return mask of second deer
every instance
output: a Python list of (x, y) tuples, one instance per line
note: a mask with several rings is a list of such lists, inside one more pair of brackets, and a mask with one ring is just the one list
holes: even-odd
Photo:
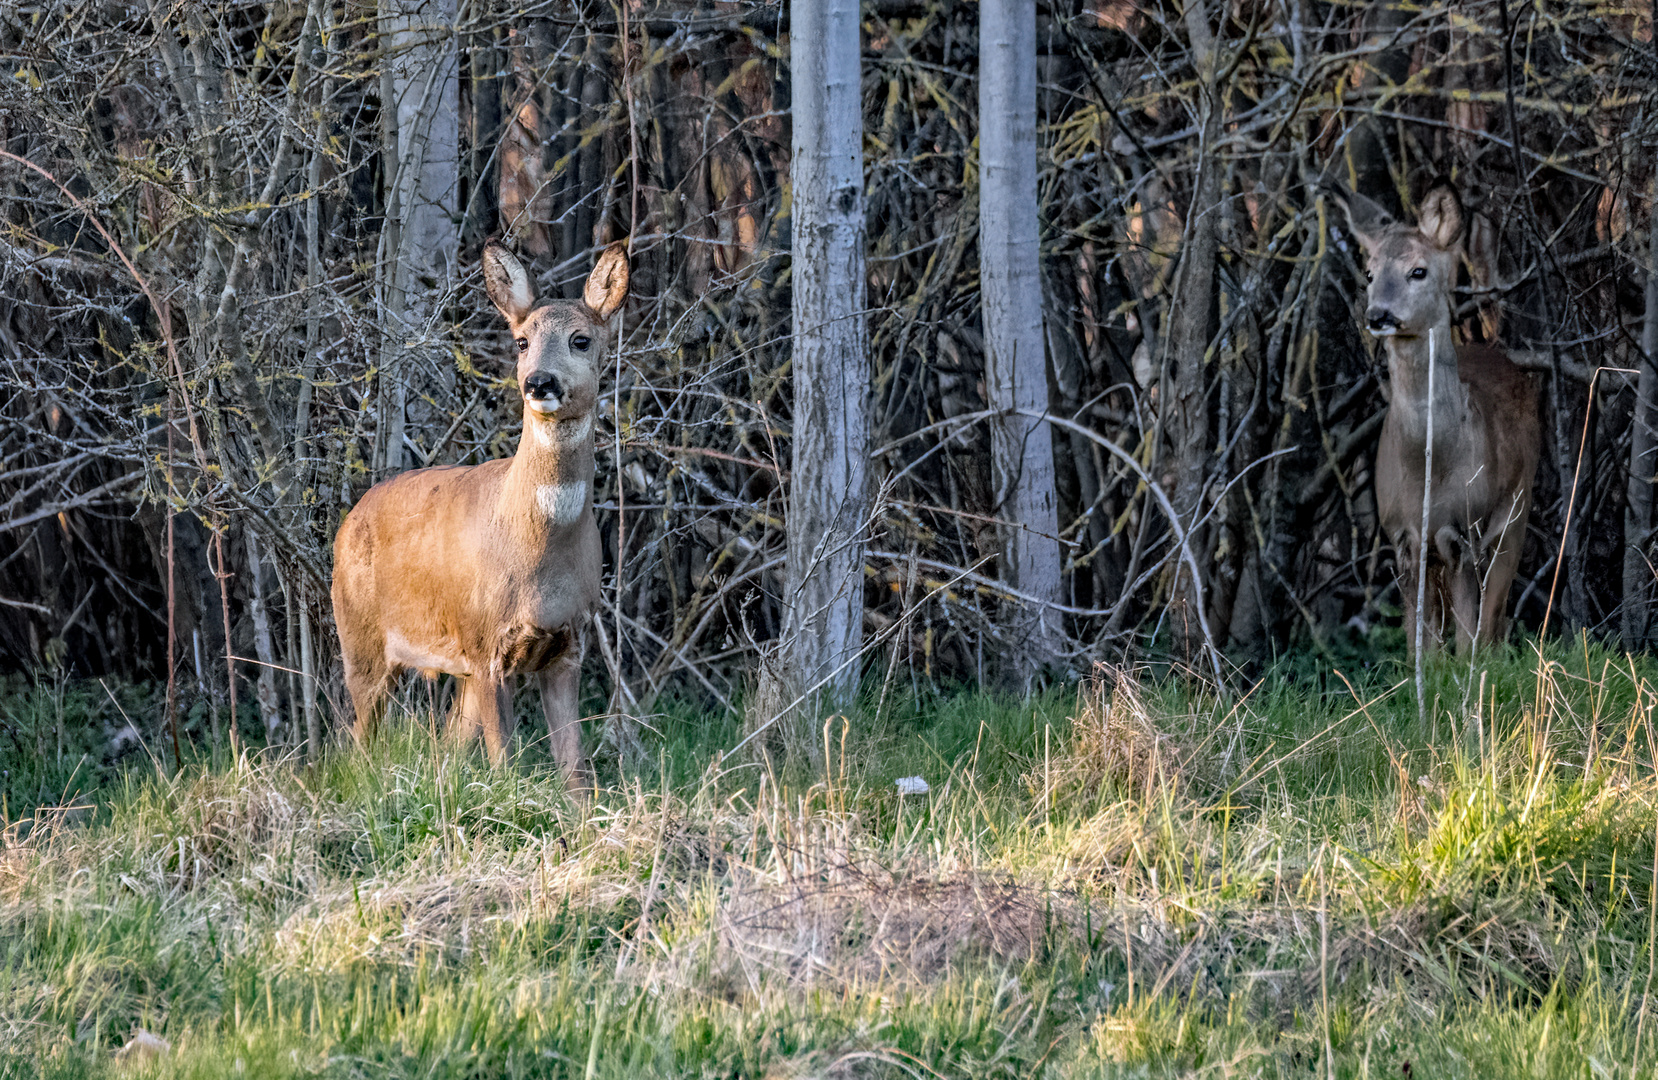
[[(1440, 182), (1424, 196), (1417, 226), (1398, 222), (1373, 200), (1355, 193), (1347, 201), (1348, 224), (1368, 257), (1366, 329), (1382, 340), (1390, 371), (1391, 398), (1377, 449), (1375, 481), (1380, 525), (1395, 547), (1407, 635), (1416, 620), (1418, 558), (1423, 537), (1424, 484), (1428, 482), (1427, 569), (1424, 618), (1427, 642), (1435, 645), (1452, 630), (1459, 654), (1505, 636), (1507, 597), (1523, 549), (1541, 437), (1535, 386), (1498, 347), (1478, 344), (1455, 347), (1452, 342), (1453, 291), (1460, 259), (1465, 215), (1455, 190)], [(1424, 470), (1432, 410), (1432, 477)], [(1447, 607), (1453, 626), (1444, 625)]]
[(374, 486), (351, 511), (336, 537), (333, 600), (359, 743), (368, 739), (376, 726), (389, 682), (402, 670), (452, 674), (460, 681), (460, 735), (482, 738), (493, 763), (507, 760), (513, 731), (511, 693), (516, 674), (537, 675), (554, 756), (575, 787), (591, 780), (581, 751), (578, 687), (584, 625), (599, 599), (602, 550), (591, 507), (594, 466), (593, 414), (599, 387), (599, 363), (610, 337), (610, 321), (627, 296), (628, 270), (624, 248), (615, 244), (602, 254), (586, 283), (583, 300), (538, 303), (527, 271), (507, 249), (491, 242), (484, 249), (483, 269), (489, 295), (508, 323), (518, 351), (517, 377), (524, 408), (522, 440), (514, 457), (473, 465), (412, 470)]

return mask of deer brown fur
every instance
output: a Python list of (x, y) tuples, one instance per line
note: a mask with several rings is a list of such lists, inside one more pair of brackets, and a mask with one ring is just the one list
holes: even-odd
[[(1381, 339), (1389, 364), (1391, 395), (1377, 450), (1375, 481), (1380, 525), (1395, 547), (1407, 633), (1415, 626), (1429, 408), (1432, 412), (1433, 447), (1427, 533), (1429, 538), (1424, 616), (1427, 643), (1437, 644), (1451, 630), (1460, 654), (1505, 636), (1507, 597), (1522, 552), (1541, 437), (1535, 386), (1498, 347), (1452, 344), (1452, 296), (1461, 254), (1464, 214), (1454, 189), (1440, 182), (1424, 196), (1418, 226), (1397, 222), (1371, 199), (1355, 194), (1347, 202), (1348, 223), (1367, 256), (1369, 283), (1365, 320), (1368, 331)], [(1433, 381), (1429, 386), (1430, 346), (1433, 351)], [(1443, 624), (1448, 607), (1453, 626)]]
[(577, 691), (585, 625), (600, 596), (601, 546), (591, 510), (594, 457), (593, 415), (599, 387), (599, 362), (610, 340), (610, 321), (625, 299), (628, 282), (626, 255), (620, 244), (605, 250), (586, 283), (583, 300), (538, 303), (527, 271), (509, 251), (492, 242), (484, 250), (486, 290), (512, 330), (518, 353), (517, 380), (524, 407), (523, 433), (515, 456), (478, 465), (416, 469), (375, 485), (348, 514), (336, 538), (332, 597), (360, 743), (372, 737), (390, 681), (404, 670), (452, 674), (460, 682), (459, 736), (483, 739), (492, 762), (503, 763), (511, 752), (513, 676), (532, 673), (538, 678), (554, 757), (573, 782), (585, 785), (589, 775), (581, 749)]

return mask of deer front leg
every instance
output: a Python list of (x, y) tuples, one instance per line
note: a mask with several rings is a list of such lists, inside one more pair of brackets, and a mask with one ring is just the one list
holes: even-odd
[(454, 730), (455, 739), (464, 746), (481, 737), (491, 764), (505, 765), (510, 755), (513, 727), (509, 680), (505, 678), (497, 680), (478, 675), (461, 677), (461, 690), (458, 714)]
[(383, 709), (386, 687), (392, 673), (385, 662), (383, 648), (378, 651), (357, 648), (355, 656), (347, 649), (345, 659), (345, 683), (354, 708), (355, 720), (352, 730), (354, 741), (365, 750), (376, 732)]
[(1521, 504), (1517, 514), (1504, 522), (1505, 527), (1492, 546), (1491, 555), (1482, 585), (1481, 608), (1481, 644), (1492, 643), (1506, 638), (1508, 597), (1523, 551), (1526, 519), (1529, 513), (1529, 504)]
[[(1402, 623), (1407, 645), (1407, 659), (1415, 660), (1417, 640), (1416, 633), (1418, 585), (1418, 543), (1414, 531), (1406, 530), (1394, 538), (1397, 576), (1401, 597)], [(1429, 654), (1433, 652), (1437, 643), (1435, 625), (1436, 600), (1434, 574), (1430, 565), (1425, 598), (1423, 647)]]
[(1457, 654), (1462, 657), (1470, 655), (1476, 639), (1485, 640), (1481, 622), (1480, 587), (1477, 563), (1470, 539), (1455, 527), (1446, 525), (1436, 535), (1436, 546), (1444, 565), (1444, 574), (1448, 580), (1450, 609), (1454, 625)]
[(515, 722), (512, 706), (512, 689), (514, 681), (512, 675), (506, 675), (498, 680), (486, 682), (480, 679), (478, 696), (483, 707), (482, 728), (486, 751), (491, 764), (498, 767), (507, 764), (511, 754)]
[(583, 755), (581, 745), (581, 719), (579, 711), (579, 682), (582, 648), (579, 642), (538, 675), (549, 735), (551, 753), (563, 772), (569, 789), (584, 791), (594, 786), (590, 764)]
[(474, 700), (478, 678), (470, 675), (456, 676), (458, 691), (450, 724), (450, 736), (457, 745), (466, 746), (482, 737), (482, 712)]

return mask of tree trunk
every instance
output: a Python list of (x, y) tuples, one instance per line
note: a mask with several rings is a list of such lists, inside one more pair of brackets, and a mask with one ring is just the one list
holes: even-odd
[(1650, 624), (1648, 605), (1654, 571), (1646, 556), (1652, 529), (1652, 506), (1655, 477), (1655, 453), (1654, 423), (1658, 421), (1658, 161), (1655, 161), (1652, 210), (1649, 216), (1647, 276), (1645, 290), (1645, 318), (1638, 367), (1637, 394), (1631, 436), (1631, 451), (1627, 489), (1623, 575), (1622, 636), (1625, 649), (1633, 651), (1645, 648)]
[[(1164, 404), (1161, 410), (1170, 436), (1173, 507), (1189, 531), (1188, 541), (1199, 558), (1207, 548), (1203, 531), (1193, 528), (1200, 518), (1213, 444), (1207, 355), (1217, 320), (1218, 229), (1223, 182), (1221, 159), (1213, 149), (1220, 133), (1220, 88), (1216, 84), (1216, 47), (1202, 0), (1189, 0), (1184, 13), (1201, 84), (1202, 124), (1196, 180), (1182, 240), (1163, 365)], [(1195, 666), (1210, 644), (1204, 625), (1204, 581), (1194, 581), (1184, 567), (1177, 565), (1177, 584), (1168, 615), (1178, 655)]]
[(503, 55), (495, 46), (496, 27), (485, 26), (473, 31), (469, 59), (470, 109), (470, 146), (469, 187), (463, 218), (465, 241), (470, 249), (478, 246), (498, 229), (499, 157), (496, 151), (502, 135), (502, 80), (499, 74), (503, 66)]
[(317, 674), (312, 637), (310, 605), (307, 601), (309, 586), (302, 578), (297, 586), (299, 601), (296, 607), (299, 621), (301, 682), (306, 735), (306, 756), (309, 761), (315, 762), (322, 751), (322, 720), (317, 704)]
[(257, 534), (250, 528), (246, 534), (250, 605), (253, 624), (256, 655), (259, 662), (256, 684), (259, 709), (268, 744), (275, 745), (283, 741), (283, 722), (278, 699), (276, 680), (276, 657), (265, 595), (263, 568)]
[(382, 85), (385, 126), (387, 193), (386, 214), (395, 226), (382, 233), (382, 335), (382, 369), (380, 394), (379, 473), (393, 473), (402, 467), (409, 380), (414, 376), (406, 344), (434, 315), (453, 282), (458, 241), (459, 156), (458, 61), (455, 27), (455, 0), (384, 0), (380, 15), (384, 70)]
[[(1343, 179), (1352, 189), (1376, 200), (1392, 213), (1398, 214), (1403, 208), (1393, 171), (1400, 150), (1395, 135), (1397, 124), (1373, 113), (1362, 117), (1347, 144), (1347, 174)], [(1365, 57), (1355, 74), (1355, 88), (1368, 94), (1403, 84), (1409, 76), (1412, 52), (1408, 38), (1401, 41), (1400, 34), (1410, 14), (1401, 3), (1383, 2), (1360, 7), (1361, 29), (1366, 47), (1378, 50)]]
[(1040, 279), (1036, 136), (1035, 0), (984, 0), (980, 8), (980, 288), (985, 338), (985, 386), (990, 406), (1002, 412), (991, 427), (992, 475), (1002, 534), (1001, 580), (1028, 599), (1011, 603), (1006, 629), (1011, 647), (1002, 658), (1009, 674), (1028, 688), (1031, 677), (1056, 656), (1063, 627), (1053, 606), (1063, 598), (1051, 428), (1029, 414), (1046, 412), (1049, 404)]
[(791, 7), (792, 159), (792, 284), (794, 404), (789, 512), (785, 639), (791, 676), (803, 693), (817, 687), (826, 708), (847, 701), (857, 687), (863, 601), (862, 549), (868, 511), (866, 401), (869, 382), (865, 315), (866, 273), (860, 77), (860, 14), (857, 0), (793, 0)]

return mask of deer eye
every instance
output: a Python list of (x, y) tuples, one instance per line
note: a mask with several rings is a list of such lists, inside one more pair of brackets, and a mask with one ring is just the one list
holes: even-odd
[(1410, 279), (1415, 280), (1421, 280), (1426, 278), (1427, 272), (1424, 267), (1415, 267), (1409, 274)]
[(578, 334), (571, 338), (571, 346), (578, 351), (586, 351), (589, 347), (591, 343), (591, 339), (587, 336)]
[(519, 352), (527, 352), (529, 345), (528, 339), (524, 337), (519, 337), (515, 339), (517, 348)]

